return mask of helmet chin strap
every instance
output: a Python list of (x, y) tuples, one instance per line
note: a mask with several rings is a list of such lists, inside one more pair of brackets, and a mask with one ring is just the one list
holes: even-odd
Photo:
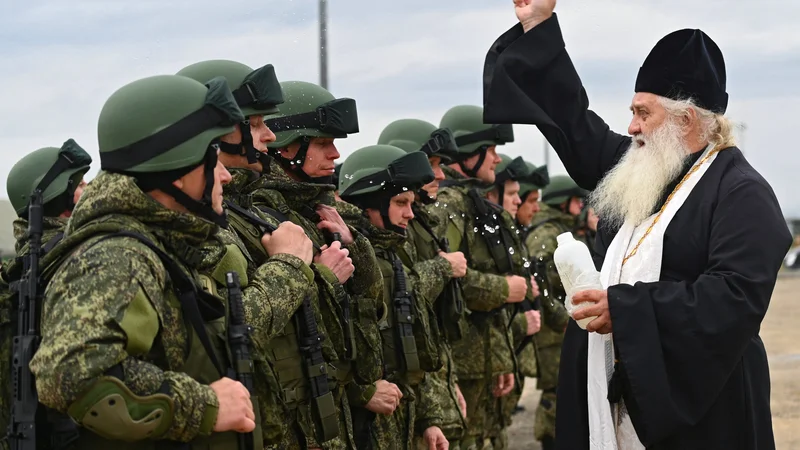
[(249, 120), (244, 121), (239, 123), (239, 126), (242, 138), (241, 142), (237, 144), (223, 142), (219, 142), (220, 150), (225, 153), (238, 156), (246, 156), (249, 164), (253, 164), (259, 161), (259, 151), (255, 148), (250, 126)]
[(478, 153), (479, 157), (476, 163), (472, 169), (466, 167), (465, 160), (459, 161), (458, 163), (463, 172), (470, 178), (478, 178), (478, 172), (483, 164), (486, 158), (488, 148), (485, 146), (481, 147)]
[(380, 205), (379, 210), (383, 221), (384, 229), (406, 236), (406, 229), (393, 224), (389, 217), (389, 209), (391, 202), (391, 197), (387, 197), (380, 200)]
[(195, 200), (170, 182), (163, 183), (158, 188), (171, 196), (180, 204), (189, 211), (218, 225), (224, 228), (228, 227), (227, 215), (225, 211), (221, 214), (217, 213), (213, 208), (213, 203), (212, 194), (215, 182), (214, 171), (217, 164), (217, 158), (216, 149), (211, 145), (207, 151), (203, 164), (204, 170), (205, 186), (201, 200)]
[(299, 177), (302, 181), (315, 184), (333, 184), (333, 176), (311, 177), (303, 170), (310, 145), (311, 140), (308, 136), (303, 136), (300, 141), (300, 146), (295, 156), (290, 159), (283, 157), (278, 149), (270, 149), (269, 152), (271, 156), (278, 161), (285, 171), (294, 174)]
[(419, 198), (420, 203), (424, 204), (425, 205), (429, 205), (435, 203), (436, 199), (429, 194), (424, 188), (420, 188), (417, 192), (417, 194)]

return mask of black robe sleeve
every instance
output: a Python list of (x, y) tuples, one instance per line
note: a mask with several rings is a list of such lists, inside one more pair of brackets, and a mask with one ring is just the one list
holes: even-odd
[[(765, 182), (748, 177), (735, 176), (723, 178), (711, 219), (707, 244), (708, 258), (704, 272), (693, 281), (663, 281), (612, 286), (608, 290), (614, 340), (624, 374), (626, 402), (636, 406), (629, 411), (642, 444), (651, 445), (667, 438), (686, 427), (693, 427), (706, 417), (734, 372), (767, 371), (766, 367), (749, 358), (748, 346), (757, 345), (762, 349), (758, 333), (769, 303), (783, 256), (791, 243), (791, 238), (774, 194)], [(730, 426), (741, 423), (732, 417)]]
[(630, 145), (631, 138), (613, 132), (601, 118), (589, 109), (589, 100), (567, 52), (556, 15), (524, 34), (520, 24), (507, 31), (493, 44), (486, 57), (484, 69), (484, 122), (492, 123), (535, 124), (556, 151), (571, 177), (583, 188), (592, 190), (606, 171), (614, 165)]

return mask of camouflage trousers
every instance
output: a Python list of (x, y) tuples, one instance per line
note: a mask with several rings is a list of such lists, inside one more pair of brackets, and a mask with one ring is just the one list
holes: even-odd
[(536, 412), (534, 427), (534, 437), (540, 441), (547, 437), (555, 438), (556, 396), (555, 389), (549, 390), (543, 392), (538, 406)]
[(460, 443), (461, 450), (493, 450), (497, 448), (502, 448), (503, 443), (508, 439), (504, 438), (506, 425), (502, 412), (503, 399), (495, 398), (492, 392), (496, 380), (476, 379), (478, 380), (459, 380), (459, 386), (467, 404), (467, 429), (464, 437)]
[(556, 391), (558, 376), (558, 367), (560, 360), (561, 344), (539, 349), (541, 374), (538, 380), (537, 386), (542, 392), (541, 400), (537, 408), (534, 425), (534, 435), (536, 439), (540, 441), (547, 436), (555, 438), (556, 396)]
[[(286, 423), (287, 431), (284, 435), (281, 444), (265, 447), (271, 450), (304, 450), (314, 448), (320, 448), (326, 450), (356, 450), (353, 438), (353, 430), (349, 403), (342, 386), (336, 387), (335, 381), (331, 381), (339, 416), (339, 436), (321, 444), (317, 443), (307, 428), (315, 426), (309, 405), (305, 402), (289, 413), (297, 419), (291, 423)], [(302, 426), (298, 423), (302, 421)]]

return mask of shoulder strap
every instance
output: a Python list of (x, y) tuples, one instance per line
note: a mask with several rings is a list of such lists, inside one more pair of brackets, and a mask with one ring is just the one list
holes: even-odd
[(275, 209), (269, 207), (263, 206), (258, 206), (258, 209), (268, 215), (273, 217), (279, 221), (283, 223), (284, 222), (291, 222), (290, 218), (285, 214)]
[[(479, 229), (479, 233), (483, 238), (498, 270), (502, 273), (508, 273), (512, 271), (513, 267), (513, 262), (509, 253), (508, 254), (509, 243), (504, 232), (508, 231), (502, 221), (492, 216), (503, 213), (498, 211), (496, 206), (491, 203), (480, 195), (477, 190), (473, 188), (468, 191), (468, 195), (473, 205), (476, 221), (476, 225)], [(491, 228), (497, 231), (496, 236), (493, 232), (491, 236), (487, 231), (487, 227)]]
[[(445, 252), (449, 252), (449, 249), (444, 248), (441, 240), (437, 237), (432, 228), (426, 221), (421, 218), (422, 215), (418, 213), (419, 209), (417, 206), (412, 206), (412, 209), (418, 217), (412, 220), (423, 228), (425, 232), (429, 234), (433, 240), (441, 250)], [(411, 267), (411, 264), (406, 264), (410, 267)]]
[(451, 179), (444, 179), (446, 180), (442, 180), (438, 183), (440, 188), (444, 188), (461, 185), (461, 183), (459, 180)]
[[(212, 346), (204, 325), (204, 321), (198, 303), (198, 298), (206, 293), (197, 290), (196, 284), (180, 267), (175, 260), (146, 237), (138, 233), (122, 231), (106, 235), (94, 242), (94, 245), (105, 240), (117, 237), (128, 237), (136, 239), (154, 252), (160, 259), (171, 279), (182, 308), (187, 318), (197, 334), (205, 350), (221, 377), (225, 376), (226, 372), (220, 363)], [(203, 305), (209, 308), (212, 305)]]
[(64, 236), (64, 232), (62, 231), (55, 235), (43, 245), (42, 249), (44, 254), (48, 253), (62, 240)]

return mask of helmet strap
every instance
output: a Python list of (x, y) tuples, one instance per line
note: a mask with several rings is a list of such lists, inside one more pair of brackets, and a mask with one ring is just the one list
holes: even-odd
[(418, 196), (420, 200), (418, 201), (424, 205), (429, 205), (435, 203), (436, 199), (430, 196), (430, 195), (424, 188), (420, 188), (417, 192), (417, 196)]
[(503, 183), (496, 185), (496, 187), (498, 194), (498, 203), (502, 208), (504, 201), (505, 182), (503, 182)]
[[(155, 176), (160, 179), (150, 180), (147, 181), (146, 190), (159, 189), (172, 197), (180, 204), (192, 213), (225, 228), (228, 226), (227, 217), (226, 213), (219, 214), (213, 209), (212, 202), (212, 194), (215, 182), (214, 171), (217, 164), (217, 155), (215, 146), (209, 146), (203, 161), (205, 184), (202, 198), (199, 201), (192, 198), (187, 194), (172, 184), (173, 180), (172, 177), (161, 177)], [(146, 181), (148, 177), (143, 177)], [(137, 183), (141, 183), (138, 178)]]
[(477, 153), (479, 157), (476, 163), (472, 169), (468, 168), (465, 163), (466, 159), (459, 161), (458, 163), (463, 172), (470, 178), (477, 178), (477, 174), (481, 167), (485, 161), (488, 148), (487, 146), (482, 146)]
[(294, 174), (305, 182), (316, 184), (333, 184), (333, 176), (315, 177), (309, 176), (303, 169), (305, 163), (311, 140), (308, 136), (303, 136), (300, 140), (300, 146), (295, 156), (290, 159), (286, 158), (281, 155), (279, 150), (270, 150), (270, 153), (288, 173)]
[(242, 138), (240, 143), (236, 144), (224, 142), (219, 142), (220, 150), (225, 153), (238, 156), (246, 156), (249, 164), (255, 163), (259, 161), (258, 156), (259, 151), (254, 146), (249, 120), (246, 120), (239, 123), (240, 132)]
[(391, 197), (385, 197), (380, 200), (379, 210), (383, 221), (384, 229), (406, 236), (406, 230), (398, 226), (394, 225), (391, 221), (389, 217), (389, 209), (391, 202)]

